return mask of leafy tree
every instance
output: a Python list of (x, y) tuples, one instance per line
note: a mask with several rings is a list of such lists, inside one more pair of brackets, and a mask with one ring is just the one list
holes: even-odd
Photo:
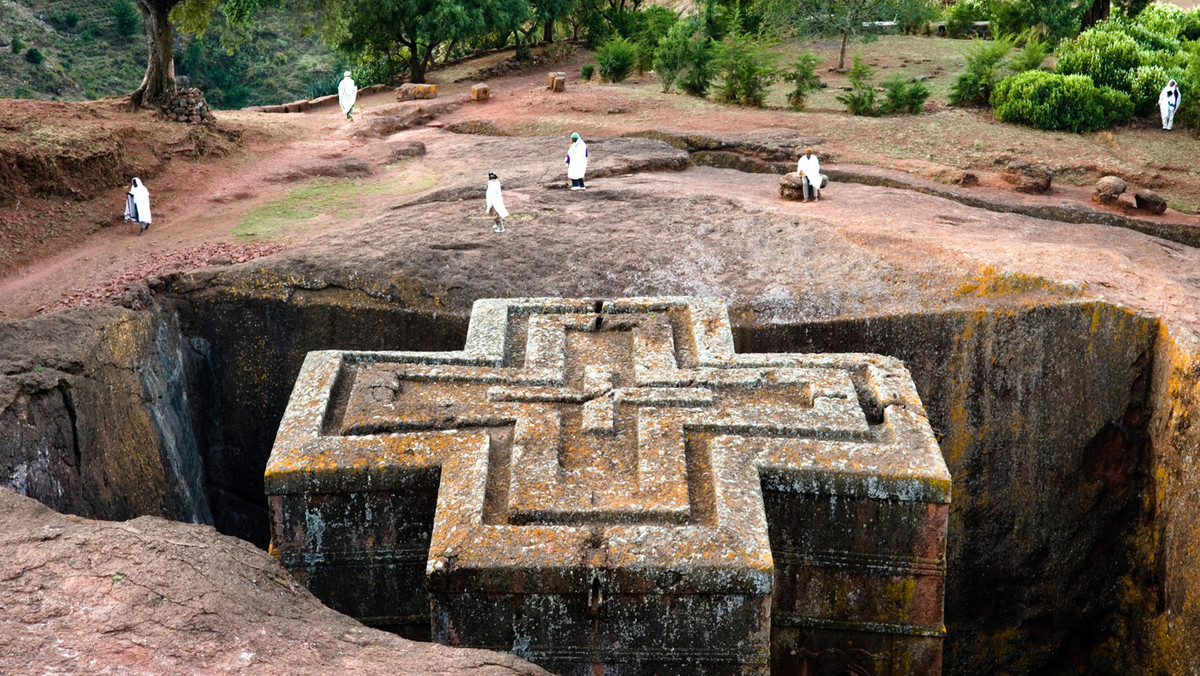
[(756, 107), (762, 107), (769, 86), (778, 78), (777, 54), (771, 52), (761, 43), (738, 31), (729, 33), (718, 48), (715, 67), (722, 81), (716, 97), (721, 101)]
[(793, 89), (788, 96), (788, 104), (791, 109), (799, 111), (804, 108), (808, 93), (821, 87), (822, 83), (815, 71), (819, 60), (816, 55), (805, 50), (797, 56), (791, 71), (782, 75), (784, 80), (793, 84)]
[(822, 37), (838, 37), (841, 43), (837, 68), (842, 71), (845, 67), (845, 56), (847, 44), (852, 40), (866, 42), (875, 39), (875, 32), (865, 27), (864, 23), (879, 20), (890, 20), (915, 9), (917, 5), (923, 4), (924, 0), (811, 0), (803, 3), (792, 0), (764, 0), (766, 17), (770, 23), (783, 33), (795, 31), (801, 34)]
[(873, 82), (873, 68), (862, 60), (860, 55), (856, 55), (852, 66), (848, 71), (847, 76), (852, 88), (850, 92), (837, 96), (837, 100), (845, 105), (852, 114), (858, 116), (878, 116), (882, 110), (876, 105), (875, 90)]
[(326, 5), (334, 14), (333, 19), (342, 18), (344, 28), (335, 45), (347, 53), (394, 54), (403, 51), (408, 61), (410, 81), (424, 83), (426, 70), (439, 46), (451, 41), (469, 38), (494, 28), (509, 33), (532, 15), (527, 0), (341, 0), (343, 4), (335, 6), (330, 2)]
[(564, 18), (572, 12), (577, 4), (577, 0), (534, 0), (532, 10), (532, 17), (534, 21), (544, 24), (542, 40), (549, 43), (554, 41), (554, 26), (557, 21)]
[(702, 97), (706, 95), (713, 77), (712, 63), (714, 52), (712, 41), (699, 17), (688, 17), (677, 22), (660, 42), (656, 51), (654, 68), (663, 86), (663, 91), (669, 91), (676, 83), (688, 94)]

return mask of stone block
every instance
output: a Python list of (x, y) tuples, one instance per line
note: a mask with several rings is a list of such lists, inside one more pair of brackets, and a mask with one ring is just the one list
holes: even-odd
[(1166, 200), (1156, 193), (1148, 189), (1143, 188), (1136, 191), (1135, 196), (1135, 204), (1138, 209), (1148, 211), (1154, 214), (1159, 215), (1165, 213), (1167, 206)]
[(1105, 176), (1098, 180), (1095, 189), (1092, 199), (1101, 204), (1111, 204), (1117, 202), (1121, 194), (1125, 192), (1127, 188), (1125, 181), (1118, 177), (1114, 176)]
[(554, 90), (555, 80), (559, 77), (563, 77), (564, 79), (566, 75), (565, 72), (557, 71), (559, 72), (552, 72), (548, 73), (547, 78), (547, 89)]
[(470, 98), (473, 101), (482, 102), (490, 99), (490, 89), (488, 85), (483, 83), (477, 83), (471, 87)]
[(949, 475), (910, 378), (899, 360), (871, 355), (737, 354), (724, 302), (698, 298), (637, 298), (613, 300), (516, 299), (476, 301), (464, 350), (453, 352), (311, 352), (301, 370), (266, 470), (274, 549), (287, 567), (325, 602), (364, 621), (449, 644), (509, 650), (558, 673), (768, 673), (817, 673), (818, 667), (853, 673), (928, 674), (941, 662)]
[(554, 92), (560, 93), (565, 92), (566, 84), (566, 80), (565, 75), (559, 75), (555, 77), (550, 89)]
[[(798, 174), (794, 172), (780, 176), (779, 191), (781, 198), (786, 200), (799, 201), (803, 199), (803, 178)], [(829, 180), (827, 175), (821, 173), (821, 184), (818, 189), (823, 189), (828, 185)]]

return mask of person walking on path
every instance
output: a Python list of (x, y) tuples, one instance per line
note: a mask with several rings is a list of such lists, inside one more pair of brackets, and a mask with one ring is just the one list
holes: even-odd
[(356, 102), (357, 90), (355, 83), (351, 77), (351, 71), (345, 71), (344, 76), (338, 87), (338, 99), (341, 110), (346, 116), (348, 120), (353, 121), (352, 112)]
[(1162, 128), (1169, 131), (1173, 128), (1173, 120), (1181, 102), (1181, 93), (1175, 80), (1171, 79), (1161, 92), (1159, 99), (1159, 104), (1162, 121)]
[(573, 142), (568, 150), (566, 159), (567, 167), (567, 175), (571, 182), (571, 190), (586, 190), (584, 179), (588, 162), (588, 152), (586, 143), (581, 139), (578, 133), (572, 133), (571, 138)]
[(132, 181), (132, 186), (128, 192), (124, 217), (128, 221), (136, 222), (140, 224), (139, 236), (147, 230), (152, 221), (148, 190), (136, 176)]
[(499, 233), (504, 232), (504, 218), (508, 217), (508, 212), (504, 204), (501, 185), (497, 175), (493, 172), (489, 172), (485, 198), (486, 204), (486, 213), (494, 218), (493, 231)]
[(807, 202), (811, 193), (815, 201), (819, 201), (819, 191), (822, 182), (819, 161), (811, 147), (806, 149), (805, 153), (798, 159), (797, 172), (802, 178), (802, 187), (803, 201)]

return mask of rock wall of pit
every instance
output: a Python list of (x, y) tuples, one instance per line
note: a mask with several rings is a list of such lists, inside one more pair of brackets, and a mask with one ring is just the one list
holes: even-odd
[(174, 315), (109, 308), (66, 312), (0, 325), (0, 434), (0, 482), (59, 511), (101, 519), (126, 519), (149, 513), (183, 521), (206, 523), (212, 518), (202, 485), (201, 460), (192, 427), (187, 378), (183, 368), (184, 345)]

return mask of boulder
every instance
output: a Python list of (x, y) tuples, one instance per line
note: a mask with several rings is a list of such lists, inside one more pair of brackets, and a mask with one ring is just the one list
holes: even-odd
[(1163, 214), (1167, 208), (1167, 204), (1164, 198), (1149, 189), (1143, 188), (1136, 191), (1135, 196), (1135, 204), (1138, 209), (1148, 211), (1154, 214)]
[(388, 145), (390, 151), (388, 159), (388, 163), (394, 163), (401, 160), (419, 156), (426, 154), (426, 148), (425, 144), (419, 141), (400, 141)]
[[(803, 182), (802, 177), (795, 172), (781, 175), (779, 183), (779, 191), (781, 198), (786, 200), (799, 201), (803, 199)], [(822, 189), (828, 185), (829, 180), (827, 175), (821, 173), (821, 185), (818, 187)]]
[(1094, 194), (1091, 199), (1101, 204), (1112, 204), (1117, 202), (1121, 194), (1125, 192), (1127, 188), (1125, 181), (1118, 177), (1109, 175), (1102, 177), (1097, 181)]
[(471, 101), (482, 102), (490, 99), (490, 89), (488, 85), (484, 83), (477, 83), (471, 87), (470, 94)]
[(1032, 164), (1020, 161), (1011, 161), (1001, 173), (1005, 181), (1014, 186), (1015, 191), (1028, 194), (1044, 194), (1049, 192), (1054, 173), (1048, 166), (1041, 164)]
[(296, 674), (353, 674), (364, 676), (411, 674), (548, 675), (544, 670), (511, 655), (415, 642), (365, 626), (322, 605), (269, 554), (244, 541), (218, 533), (214, 528), (147, 516), (123, 522), (94, 521), (58, 513), (5, 487), (0, 492), (0, 580), (0, 607), (6, 609), (0, 627), (0, 673), (159, 673), (164, 674), (241, 673), (277, 676)]

